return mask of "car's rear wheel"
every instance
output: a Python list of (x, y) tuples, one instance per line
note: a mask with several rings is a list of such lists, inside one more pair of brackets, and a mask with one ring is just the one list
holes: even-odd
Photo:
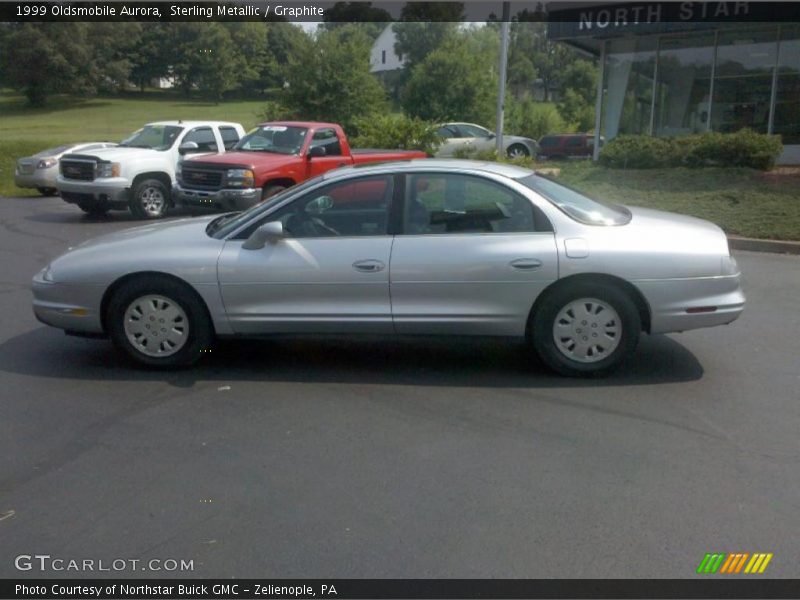
[(512, 144), (507, 150), (507, 156), (512, 159), (525, 158), (529, 157), (530, 153), (527, 147), (521, 144)]
[(97, 217), (104, 216), (109, 210), (108, 206), (104, 204), (79, 202), (78, 207), (89, 216)]
[(43, 196), (48, 197), (55, 196), (58, 194), (58, 190), (56, 188), (48, 187), (36, 187), (37, 191)]
[(273, 196), (286, 189), (287, 189), (287, 186), (279, 184), (272, 184), (264, 186), (262, 193), (261, 199), (262, 201)]
[(196, 362), (209, 347), (213, 338), (212, 327), (203, 302), (191, 290), (171, 279), (159, 277), (149, 277), (129, 281), (116, 291), (109, 303), (106, 321), (111, 338), (117, 348), (137, 362), (151, 367), (170, 368), (188, 366)]
[(147, 179), (137, 183), (133, 188), (129, 206), (132, 212), (137, 218), (144, 219), (156, 219), (164, 217), (169, 207), (170, 199), (170, 193), (164, 183), (157, 179)]
[(641, 320), (636, 306), (627, 293), (613, 285), (579, 282), (566, 285), (547, 295), (532, 316), (532, 341), (537, 352), (544, 363), (556, 372), (570, 376), (603, 376), (614, 370), (635, 351), (641, 331)]

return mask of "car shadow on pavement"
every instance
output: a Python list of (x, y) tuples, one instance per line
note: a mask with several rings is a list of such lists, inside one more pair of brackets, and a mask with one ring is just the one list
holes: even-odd
[(246, 381), (332, 383), (503, 388), (563, 388), (660, 384), (693, 381), (702, 378), (704, 371), (696, 356), (672, 338), (663, 335), (643, 336), (634, 357), (608, 378), (580, 379), (559, 377), (549, 372), (523, 343), (502, 340), (453, 338), (344, 339), (327, 337), (224, 341), (217, 342), (203, 360), (194, 367), (176, 371), (155, 371), (135, 366), (114, 350), (109, 341), (69, 337), (47, 327), (40, 327), (0, 343), (0, 371), (30, 376), (70, 380), (161, 381), (180, 388), (191, 388), (198, 381)]

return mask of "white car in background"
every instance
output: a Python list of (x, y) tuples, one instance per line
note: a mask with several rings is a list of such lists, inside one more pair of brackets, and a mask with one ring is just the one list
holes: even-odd
[(65, 154), (69, 153), (93, 151), (112, 147), (118, 144), (110, 142), (85, 142), (64, 145), (43, 150), (31, 156), (21, 158), (17, 160), (15, 172), (15, 186), (22, 188), (36, 188), (43, 196), (52, 196), (57, 194), (56, 180), (59, 171), (58, 167), (59, 159)]
[[(434, 156), (442, 158), (453, 157), (462, 152), (472, 154), (483, 151), (490, 151), (496, 149), (496, 137), (495, 133), (479, 125), (468, 123), (445, 123), (440, 126), (436, 133), (442, 142)], [(511, 158), (535, 157), (538, 153), (538, 144), (535, 140), (525, 137), (503, 134), (503, 145), (506, 155)]]

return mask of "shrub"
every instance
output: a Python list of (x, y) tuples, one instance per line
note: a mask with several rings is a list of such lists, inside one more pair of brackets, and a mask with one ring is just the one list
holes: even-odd
[(393, 114), (383, 115), (364, 116), (354, 119), (355, 136), (352, 140), (354, 146), (392, 149), (421, 150), (432, 155), (442, 140), (436, 135), (437, 124), (416, 118)]
[(671, 138), (656, 138), (649, 136), (619, 136), (606, 143), (600, 154), (600, 163), (610, 167), (639, 169), (678, 166), (700, 167), (707, 166), (736, 167), (746, 167), (762, 170), (771, 170), (782, 150), (781, 137), (755, 133), (749, 129), (743, 129), (737, 132), (728, 134), (712, 132)]
[(675, 153), (672, 141), (668, 139), (644, 136), (620, 135), (605, 144), (601, 151), (599, 159), (601, 164), (609, 167), (638, 169), (657, 168), (672, 165), (675, 159)]
[(551, 104), (534, 102), (530, 97), (519, 101), (512, 100), (507, 103), (506, 122), (505, 131), (514, 135), (518, 135), (537, 140), (545, 135), (553, 133), (566, 133), (569, 128), (556, 108)]

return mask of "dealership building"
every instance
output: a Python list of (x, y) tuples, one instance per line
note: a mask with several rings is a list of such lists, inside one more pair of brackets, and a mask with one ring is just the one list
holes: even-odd
[(671, 136), (711, 131), (731, 132), (748, 127), (758, 132), (781, 135), (784, 147), (779, 164), (800, 164), (800, 3), (744, 2), (693, 2), (639, 3), (632, 2), (613, 4), (587, 3), (553, 3), (548, 5), (548, 36), (597, 57), (601, 68), (596, 101), (595, 154), (599, 147), (599, 137), (609, 140), (620, 134)]

